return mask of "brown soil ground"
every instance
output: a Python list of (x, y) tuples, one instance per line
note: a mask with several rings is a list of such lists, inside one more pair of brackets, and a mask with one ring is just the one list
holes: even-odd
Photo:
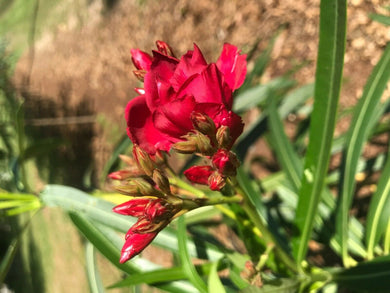
[[(319, 0), (250, 0), (246, 1), (226, 0), (173, 1), (123, 0), (118, 2), (109, 10), (104, 10), (100, 1), (91, 1), (85, 18), (72, 18), (57, 27), (55, 32), (49, 33), (36, 42), (33, 60), (28, 52), (20, 60), (15, 73), (16, 84), (27, 94), (27, 105), (31, 105), (30, 118), (45, 118), (87, 115), (99, 115), (93, 127), (85, 127), (81, 134), (75, 135), (74, 131), (65, 131), (68, 138), (76, 136), (72, 141), (77, 146), (67, 158), (77, 163), (81, 159), (95, 161), (98, 173), (111, 154), (113, 144), (126, 129), (123, 114), (126, 103), (137, 94), (132, 90), (138, 84), (131, 72), (133, 70), (129, 48), (140, 48), (146, 51), (153, 49), (155, 40), (163, 40), (169, 43), (179, 55), (192, 48), (193, 41), (198, 44), (209, 61), (216, 60), (224, 42), (229, 42), (248, 52), (259, 39), (258, 52), (260, 53), (280, 28), (284, 27), (277, 39), (272, 55), (272, 59), (262, 81), (282, 75), (303, 62), (308, 62), (293, 76), (302, 84), (314, 81), (318, 36)], [(387, 1), (349, 0), (348, 5), (348, 27), (344, 74), (345, 82), (342, 90), (341, 109), (355, 103), (372, 68), (378, 60), (385, 45), (390, 39), (390, 29), (370, 19), (369, 13), (388, 13), (383, 7)], [(337, 133), (344, 131), (348, 125), (347, 120), (339, 124)], [(83, 147), (81, 141), (87, 148), (81, 157), (77, 155)], [(54, 135), (42, 125), (41, 131)], [(81, 176), (84, 169), (76, 175)], [(27, 85), (26, 76), (30, 77)]]

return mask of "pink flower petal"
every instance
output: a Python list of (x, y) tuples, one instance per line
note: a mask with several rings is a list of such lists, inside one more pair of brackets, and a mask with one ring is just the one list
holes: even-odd
[(230, 110), (232, 105), (232, 93), (230, 89), (227, 84), (223, 83), (222, 76), (215, 64), (210, 64), (206, 69), (199, 74), (193, 76), (187, 80), (179, 91), (178, 96), (181, 97), (185, 95), (192, 95), (197, 103), (216, 103), (225, 104)]
[(234, 46), (225, 42), (223, 49), (219, 58), (216, 63), (219, 69), (224, 76), (225, 81), (233, 91), (238, 88), (243, 84), (247, 72), (247, 68), (246, 55), (240, 55), (240, 51)]
[(184, 97), (184, 98), (177, 100), (163, 106), (159, 109), (155, 111), (153, 118), (154, 123), (159, 130), (164, 133), (168, 135), (172, 138), (180, 139), (184, 135), (185, 135), (193, 129), (192, 120), (191, 122), (190, 116), (196, 104), (192, 97)]
[(195, 74), (199, 74), (207, 67), (207, 63), (202, 54), (202, 53), (196, 44), (194, 44), (194, 51), (190, 50), (184, 55), (182, 57), (177, 67), (171, 80), (172, 85), (176, 92), (178, 91), (183, 83), (185, 83), (188, 78)]
[(129, 136), (133, 143), (139, 145), (140, 149), (141, 148), (150, 154), (154, 154), (156, 151), (156, 149), (161, 150), (168, 151), (171, 143), (169, 139), (166, 135), (162, 133), (154, 126), (151, 113), (146, 103), (145, 96), (138, 96), (129, 102), (126, 108), (125, 115), (127, 123), (127, 131)]

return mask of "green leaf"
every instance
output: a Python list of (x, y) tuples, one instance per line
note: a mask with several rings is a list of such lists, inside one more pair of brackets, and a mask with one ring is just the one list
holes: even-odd
[(345, 47), (346, 21), (346, 0), (322, 0), (320, 7), (320, 34), (313, 110), (311, 115), (309, 141), (305, 162), (302, 181), (294, 223), (295, 231), (292, 242), (294, 256), (300, 266), (306, 255), (309, 240), (311, 236), (314, 222), (324, 185), (330, 157), (330, 154), (341, 85), (343, 62)]
[(267, 106), (269, 120), (270, 134), (273, 141), (274, 141), (272, 149), (275, 151), (279, 162), (282, 166), (288, 178), (292, 184), (295, 192), (298, 192), (301, 184), (302, 164), (286, 134), (282, 123), (279, 117), (276, 106), (276, 99), (269, 99), (268, 108)]
[(195, 268), (188, 252), (187, 245), (187, 239), (185, 219), (182, 215), (178, 220), (178, 237), (179, 255), (181, 260), (181, 264), (184, 272), (189, 281), (201, 292), (207, 292), (207, 287), (203, 280), (198, 273)]
[(378, 244), (379, 240), (383, 235), (386, 230), (390, 217), (390, 151), (390, 147), (389, 149), (386, 164), (383, 170), (377, 186), (377, 189), (372, 197), (367, 217), (366, 234), (366, 240), (369, 260), (373, 257), (374, 247)]
[[(88, 194), (74, 188), (57, 185), (48, 185), (41, 194), (41, 198), (44, 203), (50, 206), (58, 206), (67, 211), (79, 213), (86, 216), (96, 222), (112, 228), (125, 234), (130, 227), (135, 223), (135, 218), (125, 216), (112, 212), (113, 204), (97, 197)], [(176, 231), (168, 227), (161, 231), (153, 242), (155, 245), (173, 252), (178, 253), (178, 248)], [(216, 260), (222, 257), (223, 255), (216, 247), (205, 242), (207, 255), (210, 260)], [(191, 256), (196, 257), (197, 255), (197, 249), (191, 238), (188, 242), (188, 249)]]
[(342, 286), (350, 290), (372, 292), (390, 292), (390, 255), (383, 257), (379, 257), (372, 261), (360, 263), (360, 264), (356, 266), (349, 269), (337, 271), (333, 273), (333, 281)]
[(87, 277), (90, 288), (91, 293), (101, 293), (105, 292), (104, 288), (98, 269), (96, 261), (96, 259), (94, 251), (94, 246), (90, 243), (92, 242), (87, 242), (85, 246), (86, 248), (86, 263)]
[(19, 243), (19, 238), (16, 238), (12, 240), (12, 241), (9, 245), (0, 263), (0, 284), (3, 284), (5, 278), (8, 272), (15, 257)]
[(281, 77), (272, 80), (266, 84), (261, 84), (251, 88), (238, 95), (234, 99), (233, 111), (240, 113), (259, 105), (261, 103), (274, 96), (275, 91), (285, 90), (296, 84), (292, 81), (283, 77)]
[(383, 24), (387, 26), (390, 26), (390, 17), (385, 15), (377, 14), (370, 14), (369, 17), (373, 20)]
[(216, 292), (221, 293), (225, 293), (226, 291), (219, 277), (218, 272), (218, 267), (219, 261), (215, 261), (217, 262), (214, 262), (211, 268), (211, 269), (208, 280), (208, 292), (212, 293)]
[(357, 171), (358, 161), (367, 138), (374, 123), (372, 120), (381, 97), (387, 85), (390, 75), (390, 45), (388, 45), (378, 63), (373, 70), (364, 89), (362, 97), (357, 104), (345, 144), (345, 149), (342, 162), (339, 201), (339, 209), (337, 213), (336, 224), (337, 235), (341, 238), (341, 243), (342, 255), (344, 263), (348, 265), (349, 259), (347, 247), (348, 237), (348, 220), (349, 210), (353, 197), (356, 184), (355, 179), (355, 175)]
[(186, 275), (181, 267), (173, 267), (175, 268), (159, 269), (148, 272), (145, 272), (137, 274), (133, 274), (129, 277), (108, 287), (109, 289), (116, 288), (127, 287), (142, 284), (149, 284), (174, 281), (177, 280), (185, 279)]

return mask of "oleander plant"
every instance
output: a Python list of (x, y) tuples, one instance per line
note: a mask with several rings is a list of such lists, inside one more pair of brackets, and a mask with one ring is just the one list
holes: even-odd
[[(174, 45), (156, 40), (156, 49), (149, 53), (138, 49), (131, 49), (134, 74), (142, 86), (135, 88), (138, 96), (129, 101), (124, 111), (127, 135), (115, 157), (120, 166), (114, 171), (110, 163), (107, 179), (113, 193), (103, 198), (97, 193), (89, 194), (67, 186), (49, 185), (38, 195), (23, 193), (21, 188), (4, 187), (0, 194), (0, 207), (8, 216), (55, 207), (63, 209), (89, 244), (112, 263), (122, 274), (122, 278), (105, 288), (99, 280), (99, 268), (95, 266), (93, 292), (104, 292), (114, 288), (136, 288), (146, 285), (170, 292), (390, 292), (390, 153), (378, 151), (374, 157), (366, 158), (362, 150), (380, 139), (389, 149), (390, 117), (390, 98), (384, 95), (390, 79), (390, 46), (387, 45), (369, 77), (357, 104), (347, 111), (352, 119), (346, 132), (336, 137), (335, 129), (342, 114), (338, 109), (343, 77), (347, 17), (345, 0), (322, 0), (320, 8), (319, 44), (314, 84), (297, 85), (289, 76), (280, 77), (261, 85), (257, 81), (266, 67), (269, 49), (254, 60), (230, 43), (221, 44), (220, 57), (214, 62), (208, 63), (197, 43), (182, 56), (175, 55)], [(258, 148), (257, 141), (263, 137), (276, 161), (265, 176), (257, 173), (253, 167), (260, 158), (250, 157), (249, 151)], [(363, 187), (369, 185), (372, 191), (364, 215), (354, 214), (355, 200)], [(173, 257), (169, 266), (157, 265), (148, 255), (148, 245), (158, 247)], [(287, 134), (285, 120), (290, 114), (299, 117), (294, 134)], [(0, 276), (4, 276), (15, 249), (14, 245), (1, 264)], [(25, 149), (20, 148), (17, 168), (9, 169), (9, 175), (18, 170), (23, 179), (23, 156)], [(246, 112), (257, 109), (256, 119), (248, 119)], [(339, 163), (330, 165), (331, 159), (339, 157)], [(14, 137), (22, 137), (20, 130), (15, 129)], [(18, 112), (14, 114), (19, 123), (23, 122)]]

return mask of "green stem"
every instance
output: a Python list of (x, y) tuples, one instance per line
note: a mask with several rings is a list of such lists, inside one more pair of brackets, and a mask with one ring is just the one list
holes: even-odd
[(203, 198), (187, 199), (183, 199), (184, 202), (183, 205), (184, 208), (190, 210), (201, 207), (206, 206), (214, 205), (229, 204), (234, 204), (241, 203), (242, 201), (242, 197), (240, 196), (234, 196), (230, 197), (218, 196), (219, 197)]

